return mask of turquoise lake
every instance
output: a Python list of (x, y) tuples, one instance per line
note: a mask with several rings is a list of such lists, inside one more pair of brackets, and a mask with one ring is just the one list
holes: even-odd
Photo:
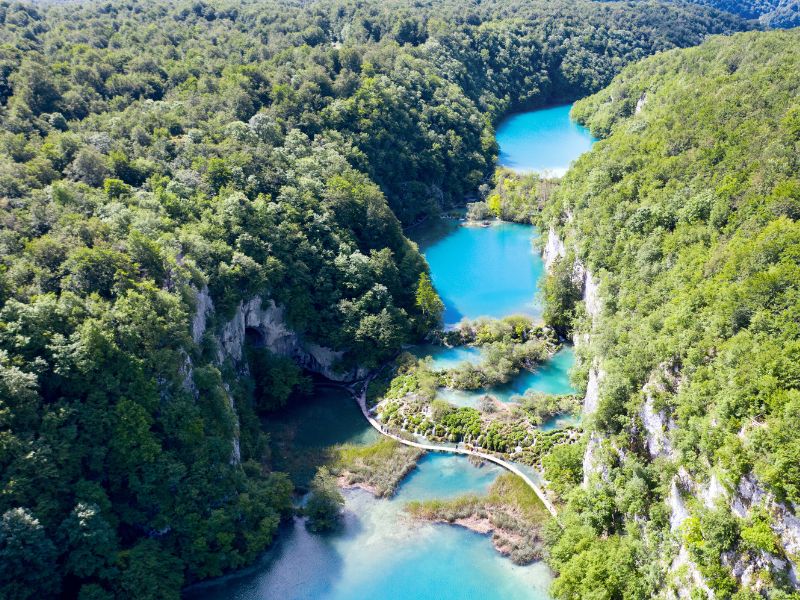
[(487, 394), (491, 394), (503, 402), (511, 402), (515, 396), (524, 394), (528, 389), (548, 394), (568, 394), (576, 392), (569, 382), (569, 371), (574, 363), (574, 351), (572, 347), (564, 347), (541, 365), (535, 372), (523, 371), (509, 383), (485, 389), (467, 391), (461, 390), (440, 389), (438, 393), (440, 397), (458, 406), (477, 406), (479, 399)]
[(477, 366), (482, 360), (482, 354), (480, 348), (471, 346), (448, 347), (439, 345), (422, 345), (413, 348), (412, 353), (419, 358), (425, 358), (430, 357), (432, 361), (432, 367), (437, 370), (443, 370), (457, 367), (461, 364), (466, 362)]
[(500, 149), (498, 161), (500, 165), (522, 172), (534, 172), (559, 177), (563, 176), (572, 161), (590, 148), (594, 140), (588, 129), (571, 120), (569, 114), (572, 104), (512, 115), (499, 123), (496, 132), (496, 138)]
[[(254, 566), (186, 590), (184, 596), (193, 600), (452, 600), (550, 600), (548, 590), (552, 577), (544, 562), (519, 567), (495, 551), (489, 537), (459, 527), (413, 521), (403, 511), (407, 501), (485, 493), (502, 470), (494, 465), (474, 466), (466, 457), (433, 453), (423, 457), (392, 499), (377, 499), (362, 490), (346, 490), (345, 517), (340, 531), (325, 535), (311, 534), (300, 517), (285, 525), (274, 545)], [(517, 313), (539, 318), (542, 310), (536, 299), (538, 282), (544, 273), (542, 258), (532, 243), (539, 233), (533, 226), (497, 222), (487, 227), (466, 227), (455, 221), (442, 220), (422, 226), (410, 233), (428, 260), (434, 285), (445, 303), (445, 323), (451, 327), (463, 318), (502, 317)], [(340, 389), (319, 387), (312, 396), (262, 420), (269, 437), (273, 469), (288, 472), (298, 489), (304, 490), (317, 467), (331, 461), (330, 447), (340, 443), (369, 444), (379, 435), (366, 423), (351, 396)], [(510, 117), (499, 126), (497, 135), (501, 150), (500, 163), (519, 170), (547, 170), (557, 174), (592, 144), (587, 132), (568, 120), (569, 105)], [(573, 392), (567, 376), (575, 356), (571, 348), (564, 348), (534, 372), (524, 372), (507, 385), (476, 392), (441, 391), (455, 404), (470, 405), (487, 391), (506, 401), (528, 389), (557, 394)], [(482, 359), (480, 348), (423, 346), (412, 349), (418, 357), (431, 355), (437, 368), (451, 368), (466, 360), (476, 364)], [(577, 419), (566, 416), (545, 424), (544, 429), (573, 424)], [(519, 466), (536, 481), (540, 476), (531, 468)]]
[(533, 241), (538, 235), (537, 229), (529, 225), (494, 221), (488, 226), (467, 226), (453, 221), (436, 223), (412, 233), (412, 237), (417, 241), (430, 266), (433, 284), (445, 304), (444, 321), (446, 326), (455, 325), (464, 318), (474, 319), (483, 316), (498, 318), (514, 314), (523, 314), (535, 317), (541, 317), (541, 307), (537, 300), (537, 285), (544, 272), (544, 266), (540, 253), (533, 247)]
[[(341, 531), (321, 536), (310, 533), (298, 517), (282, 531), (277, 543), (252, 567), (188, 590), (184, 596), (189, 599), (234, 600), (347, 600), (356, 598), (367, 600), (455, 600), (474, 598), (489, 600), (547, 600), (551, 575), (543, 562), (518, 567), (494, 550), (490, 538), (458, 527), (412, 521), (403, 508), (408, 501), (436, 498), (450, 498), (469, 493), (483, 494), (503, 470), (495, 465), (474, 466), (465, 457), (434, 453), (424, 456), (391, 500), (377, 499), (362, 490), (346, 490), (345, 516)], [(361, 417), (359, 428), (352, 398), (335, 390), (324, 390), (301, 405), (277, 415), (272, 421), (273, 432), (288, 423), (291, 441), (287, 446), (280, 442), (273, 450), (283, 452), (284, 467), (300, 464), (310, 448), (312, 457), (322, 445), (314, 438), (332, 409), (340, 408), (344, 418), (328, 421), (327, 442), (339, 432), (344, 439), (353, 443), (366, 443), (372, 439), (371, 428)], [(302, 416), (308, 416), (308, 429), (300, 425)]]

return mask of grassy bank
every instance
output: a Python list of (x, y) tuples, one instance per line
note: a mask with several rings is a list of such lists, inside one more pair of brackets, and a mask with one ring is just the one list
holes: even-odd
[(490, 533), (495, 548), (517, 564), (526, 564), (542, 558), (542, 534), (544, 525), (551, 516), (534, 492), (522, 479), (510, 473), (504, 473), (497, 478), (485, 496), (469, 495), (449, 500), (432, 500), (411, 502), (405, 508), (411, 516), (422, 520), (460, 525), (481, 533)]
[(417, 461), (424, 452), (416, 448), (407, 446), (388, 438), (383, 438), (373, 444), (367, 446), (347, 444), (337, 447), (334, 469), (339, 477), (339, 484), (345, 487), (359, 487), (372, 493), (377, 497), (391, 496), (399, 483), (416, 465)]

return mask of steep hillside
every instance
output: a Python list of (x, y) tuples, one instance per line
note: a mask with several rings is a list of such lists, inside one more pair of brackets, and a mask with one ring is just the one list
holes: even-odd
[(603, 139), (571, 169), (548, 212), (550, 221), (565, 240), (566, 262), (575, 258), (588, 273), (587, 300), (577, 306), (577, 336), (591, 339), (581, 347), (590, 376), (586, 407), (592, 431), (583, 463), (584, 485), (571, 496), (564, 530), (554, 531), (551, 562), (561, 574), (554, 588), (559, 598), (585, 598), (602, 589), (607, 597), (696, 596), (710, 590), (719, 598), (787, 597), (796, 588), (800, 534), (800, 284), (800, 30), (716, 37), (697, 48), (666, 52), (625, 69), (608, 88), (576, 104), (573, 114)]
[(596, 91), (627, 63), (659, 50), (699, 43), (707, 34), (742, 29), (743, 21), (703, 7), (494, 2), (476, 9), (471, 2), (398, 3), (390, 10), (381, 2), (0, 2), (0, 505), (0, 598), (176, 598), (182, 585), (248, 564), (271, 542), (290, 510), (291, 484), (272, 468), (257, 416), (283, 404), (308, 385), (301, 368), (345, 380), (391, 356), (437, 324), (436, 304), (423, 259), (400, 228), (472, 193), (494, 164), (493, 119), (516, 105)]
[(747, 19), (757, 20), (761, 24), (767, 27), (780, 28), (791, 28), (800, 25), (800, 1), (796, 0), (694, 0), (698, 4), (711, 7), (734, 14)]

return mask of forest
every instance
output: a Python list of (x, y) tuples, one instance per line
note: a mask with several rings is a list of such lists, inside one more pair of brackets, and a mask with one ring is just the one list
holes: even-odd
[[(798, 552), (788, 532), (800, 498), (800, 447), (796, 433), (800, 427), (800, 228), (800, 30), (716, 37), (695, 48), (663, 53), (626, 68), (606, 89), (575, 104), (574, 115), (604, 140), (579, 159), (563, 180), (544, 216), (561, 230), (575, 250), (575, 258), (599, 278), (603, 310), (593, 317), (567, 286), (552, 286), (562, 317), (592, 338), (586, 357), (601, 378), (598, 402), (590, 421), (592, 453), (582, 462), (588, 486), (575, 486), (569, 493), (562, 528), (552, 532), (550, 561), (561, 574), (553, 586), (557, 598), (615, 597), (650, 598), (668, 582), (676, 589), (689, 587), (667, 560), (684, 549), (684, 571), (694, 569), (716, 599), (798, 598), (791, 571)], [(742, 575), (741, 565), (755, 565), (747, 586)], [(574, 471), (575, 459), (564, 455), (563, 466)]]
[[(183, 586), (250, 564), (275, 539), (280, 521), (291, 515), (292, 483), (273, 469), (260, 419), (308, 386), (296, 363), (252, 343), (240, 362), (221, 351), (220, 331), (254, 297), (281, 308), (290, 329), (303, 339), (338, 353), (337, 370), (377, 366), (439, 324), (425, 262), (402, 228), (471, 198), (493, 173), (496, 150), (492, 127), (512, 110), (579, 98), (608, 84), (625, 66), (655, 53), (700, 44), (707, 36), (750, 29), (753, 23), (713, 8), (686, 4), (494, 0), (482, 3), (324, 0), (309, 2), (89, 1), (63, 3), (0, 2), (0, 596), (6, 598), (177, 598)], [(758, 270), (736, 288), (753, 306), (716, 325), (743, 331), (715, 351), (731, 360), (770, 340), (766, 333), (792, 319), (758, 303), (767, 285), (791, 293), (780, 262), (796, 196), (796, 178), (768, 191), (756, 186), (791, 167), (780, 149), (797, 137), (797, 112), (775, 119), (768, 106), (787, 107), (791, 76), (773, 82), (757, 60), (732, 47), (722, 69), (751, 68), (776, 97), (737, 90), (764, 116), (691, 157), (725, 165), (754, 133), (765, 137), (763, 162), (750, 174), (731, 167), (713, 187), (723, 200), (699, 193), (680, 228), (666, 205), (645, 206), (635, 219), (642, 236), (656, 226), (692, 239), (717, 236), (715, 227), (764, 240), (761, 251), (726, 243), (709, 273), (724, 279), (766, 263), (777, 265), (768, 282)], [(764, 456), (792, 462), (777, 437), (792, 417), (791, 393), (766, 379), (762, 405), (718, 403), (728, 429), (747, 417), (769, 417)], [(664, 252), (665, 270), (672, 256), (654, 240), (637, 254), (611, 233), (590, 264), (607, 270)], [(630, 108), (630, 95), (604, 106), (588, 100), (578, 112), (598, 133), (607, 136)], [(647, 365), (614, 376), (619, 394), (604, 402), (602, 426), (613, 433), (628, 425), (620, 399)], [(608, 185), (633, 186), (619, 167), (589, 168), (600, 152), (578, 165), (598, 194)], [(637, 149), (614, 159), (649, 186), (677, 172), (676, 158), (639, 176)], [(707, 101), (709, 135), (720, 133), (723, 108), (744, 119), (733, 103)], [(764, 463), (755, 469), (790, 499), (796, 492), (793, 481)], [(744, 460), (746, 452), (729, 452), (730, 435), (702, 437), (711, 454)], [(684, 131), (663, 142), (682, 160), (697, 141)], [(709, 374), (692, 394), (714, 395), (728, 383)], [(703, 418), (685, 409), (686, 435), (701, 435)], [(577, 174), (566, 185), (575, 198), (591, 199)], [(616, 230), (609, 199), (603, 217), (591, 226)], [(687, 357), (702, 368), (697, 341), (686, 339)], [(772, 37), (787, 61), (792, 39)], [(640, 305), (669, 290), (666, 277)], [(793, 72), (767, 51), (762, 63)], [(747, 367), (769, 369), (768, 352)], [(771, 200), (765, 205), (747, 195), (764, 192)], [(735, 197), (737, 211), (722, 210)], [(778, 130), (785, 140), (766, 142)], [(758, 230), (770, 214), (776, 222)]]
[(696, 3), (731, 13), (750, 20), (756, 20), (763, 26), (778, 28), (790, 28), (800, 26), (800, 2), (795, 0), (691, 0)]

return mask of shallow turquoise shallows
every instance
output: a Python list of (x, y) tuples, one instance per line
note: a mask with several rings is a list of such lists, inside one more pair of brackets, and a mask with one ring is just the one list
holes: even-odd
[[(449, 600), (476, 598), (491, 600), (547, 600), (551, 574), (542, 562), (520, 567), (496, 552), (489, 537), (458, 527), (412, 521), (403, 509), (408, 501), (485, 493), (503, 469), (494, 465), (474, 466), (466, 457), (443, 454), (428, 454), (419, 461), (418, 466), (402, 483), (393, 499), (377, 499), (362, 490), (346, 490), (345, 518), (341, 531), (325, 535), (311, 534), (299, 517), (282, 529), (275, 545), (252, 567), (190, 589), (183, 595), (190, 600), (341, 600), (357, 598), (367, 600)], [(264, 420), (272, 437), (275, 466), (287, 471), (302, 485), (314, 463), (321, 464), (329, 454), (324, 449), (338, 443), (368, 444), (376, 439), (376, 433), (360, 414), (353, 399), (341, 390), (321, 388), (310, 398)]]
[[(509, 383), (486, 389), (466, 391), (458, 390), (440, 389), (438, 393), (440, 397), (458, 406), (477, 406), (479, 399), (487, 394), (491, 394), (503, 402), (512, 401), (514, 396), (522, 395), (529, 390), (550, 394), (570, 394), (575, 392), (569, 381), (569, 372), (575, 360), (573, 348), (568, 346), (563, 348), (544, 363), (535, 372), (523, 371)], [(570, 420), (562, 424), (571, 424)], [(554, 424), (543, 428), (552, 428)]]
[(572, 161), (590, 148), (594, 140), (588, 129), (569, 119), (571, 104), (546, 109), (516, 114), (504, 119), (497, 128), (496, 137), (499, 147), (499, 164), (520, 172), (534, 172), (559, 177), (563, 176)]
[(458, 527), (413, 522), (402, 509), (408, 501), (436, 497), (447, 498), (466, 493), (484, 493), (502, 470), (493, 466), (476, 467), (463, 457), (435, 454), (424, 457), (392, 500), (379, 500), (360, 490), (346, 491), (346, 510), (343, 532), (322, 536), (309, 533), (300, 519), (296, 519), (279, 543), (253, 568), (192, 590), (190, 597), (213, 600), (300, 599), (329, 600), (461, 600), (465, 599), (498, 600), (548, 600), (547, 590), (551, 577), (545, 565), (516, 566), (494, 550), (489, 538)]
[[(185, 597), (200, 600), (307, 600), (462, 600), (549, 600), (550, 573), (544, 562), (518, 567), (494, 550), (490, 538), (459, 527), (412, 521), (403, 509), (407, 501), (485, 493), (502, 470), (494, 465), (475, 467), (463, 456), (429, 453), (400, 485), (396, 497), (378, 500), (362, 490), (346, 490), (345, 518), (341, 531), (326, 535), (311, 534), (299, 517), (284, 527), (274, 546), (253, 567), (190, 589)], [(463, 318), (502, 317), (520, 313), (539, 318), (542, 310), (536, 301), (537, 285), (545, 270), (540, 256), (531, 244), (538, 232), (531, 226), (497, 222), (487, 227), (466, 227), (457, 222), (442, 220), (417, 229), (412, 235), (426, 255), (437, 290), (445, 303), (445, 323), (452, 326)], [(318, 466), (331, 461), (330, 446), (340, 443), (368, 444), (379, 436), (364, 420), (351, 397), (340, 390), (320, 389), (309, 399), (264, 419), (265, 429), (270, 433), (273, 468), (288, 472), (299, 488), (305, 488)], [(498, 130), (502, 164), (522, 170), (546, 170), (558, 174), (592, 143), (586, 131), (569, 122), (567, 106), (508, 118)], [(567, 374), (575, 356), (570, 348), (563, 349), (533, 373), (525, 372), (509, 384), (488, 390), (505, 402), (529, 389), (555, 394), (572, 393)], [(432, 356), (435, 368), (451, 368), (464, 361), (479, 363), (482, 357), (479, 349), (424, 346), (412, 350), (419, 356)], [(451, 400), (461, 404), (475, 404), (484, 392), (451, 392)], [(544, 424), (543, 430), (575, 423), (575, 418), (561, 417)], [(530, 466), (517, 465), (536, 481), (540, 476)]]
[(436, 370), (442, 370), (454, 368), (464, 363), (469, 363), (477, 366), (482, 360), (482, 354), (480, 348), (472, 346), (466, 346), (448, 347), (440, 345), (422, 345), (413, 348), (412, 353), (419, 358), (431, 358), (431, 367)]
[(502, 317), (514, 314), (525, 314), (537, 318), (541, 316), (541, 307), (536, 298), (538, 282), (545, 270), (541, 257), (531, 244), (538, 233), (533, 226), (503, 222), (493, 222), (487, 227), (452, 224), (444, 234), (431, 235), (429, 230), (416, 231), (414, 235), (430, 266), (433, 283), (445, 305), (444, 320), (446, 325), (452, 326), (464, 318), (474, 319), (481, 316)]

